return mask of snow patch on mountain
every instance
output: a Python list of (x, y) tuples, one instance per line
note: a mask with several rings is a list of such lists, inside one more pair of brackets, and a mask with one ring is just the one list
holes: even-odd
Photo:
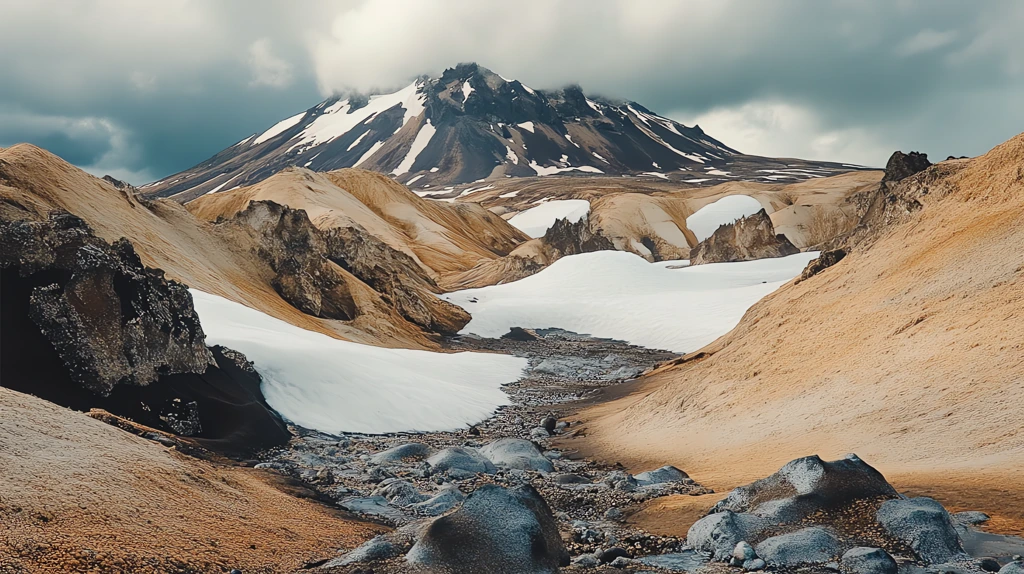
[(589, 213), (590, 207), (590, 202), (586, 200), (572, 199), (574, 200), (564, 200), (548, 201), (517, 214), (508, 220), (509, 224), (519, 229), (531, 237), (542, 237), (551, 226), (559, 219), (566, 219), (571, 223), (577, 222)]
[(209, 344), (223, 345), (244, 353), (264, 380), (261, 387), (269, 405), (294, 424), (328, 433), (350, 432), (375, 433), (453, 430), (483, 420), (499, 406), (510, 403), (501, 386), (519, 379), (527, 359), (492, 353), (437, 353), (415, 350), (383, 348), (344, 341), (300, 328), (225, 298), (191, 289), (193, 300)]
[(527, 328), (561, 328), (598, 337), (616, 338), (637, 345), (683, 353), (699, 349), (732, 329), (750, 306), (797, 275), (817, 253), (802, 253), (786, 257), (735, 263), (710, 264), (671, 270), (651, 263), (632, 253), (617, 251), (600, 251), (564, 257), (535, 275), (511, 283), (450, 293), (442, 296), (470, 312), (473, 320), (461, 331), (487, 337), (499, 337), (515, 326)]
[(702, 241), (713, 234), (720, 226), (731, 223), (739, 219), (756, 213), (762, 209), (761, 203), (755, 198), (745, 195), (730, 195), (704, 206), (688, 217), (685, 224), (695, 235), (698, 241)]
[(436, 130), (428, 118), (417, 134), (411, 145), (409, 152), (397, 168), (393, 171), (393, 175), (399, 176), (409, 172), (419, 155), (426, 147), (436, 132)]
[(305, 111), (283, 120), (282, 120), (261, 134), (252, 141), (251, 146), (258, 145), (273, 138), (299, 123), (306, 113)]

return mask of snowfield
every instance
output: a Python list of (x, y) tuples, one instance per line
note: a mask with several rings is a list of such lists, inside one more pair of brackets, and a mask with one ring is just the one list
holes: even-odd
[(732, 329), (750, 306), (797, 275), (818, 253), (802, 253), (782, 258), (733, 263), (710, 264), (674, 269), (651, 263), (632, 253), (616, 251), (601, 251), (562, 258), (536, 275), (511, 283), (449, 293), (442, 297), (472, 313), (472, 321), (460, 332), (498, 338), (514, 326), (529, 328), (561, 328), (600, 337), (615, 338), (646, 347), (683, 353), (697, 350)]
[(367, 433), (451, 430), (484, 420), (499, 406), (510, 403), (500, 386), (518, 380), (527, 363), (526, 359), (491, 353), (436, 353), (424, 351), (382, 348), (343, 341), (297, 327), (230, 300), (192, 289), (193, 302), (210, 345), (221, 344), (244, 353), (263, 378), (262, 389), (268, 403), (283, 416), (297, 425), (330, 433), (345, 431)]
[(698, 241), (702, 241), (713, 234), (722, 225), (731, 223), (739, 219), (756, 213), (761, 210), (762, 206), (758, 200), (746, 195), (730, 195), (704, 206), (688, 217), (685, 224), (695, 235)]
[(542, 237), (549, 228), (559, 219), (568, 219), (570, 223), (575, 223), (588, 214), (590, 209), (590, 203), (586, 200), (572, 199), (574, 200), (562, 200), (548, 201), (519, 213), (508, 220), (509, 224), (519, 229), (533, 238)]

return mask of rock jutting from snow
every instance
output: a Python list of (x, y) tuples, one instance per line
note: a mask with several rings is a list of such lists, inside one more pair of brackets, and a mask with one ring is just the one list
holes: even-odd
[(784, 235), (776, 234), (770, 218), (764, 208), (755, 214), (740, 219), (732, 223), (720, 226), (715, 232), (692, 249), (690, 253), (690, 265), (697, 265), (711, 263), (745, 261), (757, 259), (783, 257), (800, 252)]
[(406, 557), (408, 562), (431, 570), (453, 574), (473, 574), (484, 572), (497, 574), (552, 573), (569, 564), (569, 556), (560, 537), (557, 525), (547, 504), (532, 486), (524, 486), (508, 489), (493, 485), (485, 485), (469, 495), (459, 509), (435, 520), (423, 530), (415, 544)]

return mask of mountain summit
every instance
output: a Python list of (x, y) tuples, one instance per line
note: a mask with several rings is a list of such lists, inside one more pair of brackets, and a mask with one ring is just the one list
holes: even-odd
[(534, 90), (516, 80), (510, 80), (472, 62), (451, 68), (435, 79), (423, 77), (395, 93), (367, 96), (333, 97), (245, 139), (195, 167), (149, 185), (142, 190), (149, 196), (174, 196), (184, 202), (206, 193), (257, 183), (288, 166), (302, 166), (319, 172), (354, 166), (384, 173), (411, 187), (424, 190), (501, 177), (527, 177), (574, 173), (620, 175), (646, 174), (669, 179), (708, 181), (706, 175), (728, 176), (730, 165), (750, 166), (749, 158), (704, 133), (699, 126), (689, 127), (659, 115), (633, 101), (615, 101), (585, 94), (578, 85), (558, 90)]

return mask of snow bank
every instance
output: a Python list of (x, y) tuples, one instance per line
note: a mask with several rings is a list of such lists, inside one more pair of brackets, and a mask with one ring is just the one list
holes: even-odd
[(686, 219), (686, 226), (695, 234), (698, 241), (702, 241), (714, 233), (721, 225), (731, 223), (739, 219), (756, 213), (763, 208), (759, 201), (747, 195), (733, 195), (724, 197), (701, 208)]
[(515, 326), (530, 328), (563, 328), (577, 332), (624, 340), (637, 345), (683, 353), (699, 349), (732, 329), (750, 306), (800, 273), (816, 253), (802, 253), (783, 258), (734, 263), (711, 264), (675, 269), (649, 263), (631, 252), (601, 251), (562, 258), (538, 274), (511, 283), (449, 293), (443, 297), (472, 313), (472, 320), (461, 332), (496, 338)]
[(297, 124), (304, 117), (306, 112), (304, 111), (300, 113), (279, 122), (264, 132), (254, 140), (250, 145), (254, 146), (269, 140)]
[(509, 224), (519, 229), (531, 237), (542, 237), (557, 219), (567, 219), (572, 223), (577, 222), (589, 212), (590, 204), (587, 200), (573, 199), (575, 200), (561, 200), (549, 201), (519, 213), (508, 220)]
[(506, 355), (468, 352), (450, 354), (411, 350), (381, 348), (338, 340), (322, 334), (302, 329), (235, 302), (193, 289), (191, 293), (209, 344), (223, 345), (244, 353), (263, 378), (262, 389), (269, 404), (286, 418), (298, 425), (330, 433), (345, 431), (368, 433), (445, 430), (460, 428), (488, 417), (496, 407), (510, 403), (500, 385), (518, 380), (527, 360)]

